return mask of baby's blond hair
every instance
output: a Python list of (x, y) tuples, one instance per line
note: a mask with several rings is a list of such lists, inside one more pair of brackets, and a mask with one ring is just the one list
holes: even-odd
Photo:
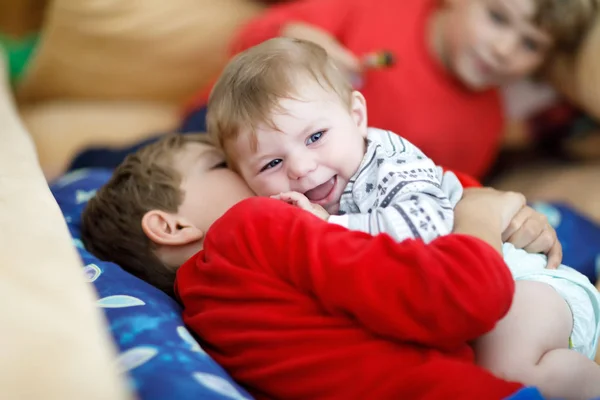
[[(227, 142), (236, 139), (242, 129), (247, 129), (251, 132), (250, 145), (256, 149), (256, 138), (254, 133), (259, 126), (264, 124), (277, 130), (271, 118), (273, 112), (280, 112), (279, 101), (285, 98), (295, 98), (298, 93), (298, 86), (306, 84), (299, 79), (311, 80), (327, 90), (334, 91), (346, 105), (350, 108), (352, 93), (352, 88), (346, 76), (339, 71), (323, 48), (311, 42), (288, 38), (276, 38), (264, 42), (241, 53), (229, 62), (212, 91), (208, 103), (207, 130), (214, 144), (227, 152)], [(227, 155), (229, 165), (235, 169), (235, 162)]]

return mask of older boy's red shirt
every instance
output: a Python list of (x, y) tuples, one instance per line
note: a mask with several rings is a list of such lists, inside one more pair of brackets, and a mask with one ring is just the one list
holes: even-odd
[[(361, 90), (367, 100), (370, 126), (390, 130), (408, 139), (438, 164), (481, 178), (486, 172), (497, 155), (503, 129), (503, 111), (499, 95), (495, 90), (478, 93), (468, 90), (452, 76), (432, 57), (428, 48), (426, 32), (430, 16), (440, 4), (440, 0), (301, 0), (273, 7), (241, 29), (232, 46), (232, 52), (236, 53), (270, 38), (278, 36), (283, 25), (295, 21), (306, 22), (321, 28), (334, 35), (341, 43), (358, 56), (381, 50), (390, 50), (396, 55), (396, 63), (392, 68), (368, 71), (366, 75), (365, 85)], [(195, 104), (205, 104), (207, 92), (196, 100)]]
[(206, 351), (257, 398), (300, 399), (502, 399), (515, 392), (522, 385), (501, 380), (474, 364), (473, 351), (467, 343), (490, 330), (509, 308), (515, 284), (501, 257), (487, 244), (470, 236), (452, 235), (438, 238), (429, 245), (411, 239), (398, 244), (388, 235), (372, 236), (327, 223), (308, 213), (278, 201), (253, 197), (236, 205), (210, 228), (203, 249), (180, 268), (177, 275), (176, 291), (184, 306), (183, 318), (186, 324), (201, 337)]

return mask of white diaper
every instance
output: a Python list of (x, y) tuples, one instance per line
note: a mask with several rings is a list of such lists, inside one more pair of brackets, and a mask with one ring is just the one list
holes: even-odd
[(595, 357), (600, 328), (600, 295), (597, 290), (590, 282), (588, 278), (572, 268), (562, 265), (556, 270), (550, 270), (545, 268), (547, 260), (546, 256), (538, 254), (531, 254), (521, 249), (516, 249), (512, 244), (504, 243), (503, 248), (504, 259), (511, 271), (515, 280), (526, 280), (546, 283), (555, 289), (568, 304), (573, 315), (573, 329), (570, 339), (571, 348), (583, 354), (591, 359)]

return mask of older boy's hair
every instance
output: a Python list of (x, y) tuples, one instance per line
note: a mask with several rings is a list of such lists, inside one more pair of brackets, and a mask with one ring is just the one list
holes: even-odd
[(141, 222), (143, 217), (148, 211), (156, 209), (168, 212), (176, 212), (183, 201), (184, 194), (181, 188), (182, 175), (171, 165), (178, 152), (188, 143), (208, 143), (206, 135), (189, 135), (171, 134), (151, 144), (128, 156), (116, 169), (110, 179), (87, 204), (82, 216), (82, 239), (87, 249), (98, 258), (116, 263), (129, 272), (155, 286), (172, 296), (176, 270), (165, 266), (154, 252), (156, 246), (143, 232)]
[(554, 51), (564, 53), (571, 54), (577, 51), (581, 42), (595, 21), (599, 10), (599, 0), (536, 0), (537, 11), (533, 22), (543, 30), (550, 34), (554, 41)]
[[(272, 112), (279, 111), (278, 101), (284, 98), (295, 98), (298, 92), (298, 77), (311, 79), (325, 89), (334, 91), (350, 107), (352, 88), (346, 77), (339, 71), (323, 48), (311, 42), (296, 39), (280, 37), (266, 41), (245, 51), (234, 57), (226, 67), (213, 89), (208, 102), (207, 123), (207, 130), (215, 145), (223, 149), (227, 141), (236, 139), (242, 128), (249, 128), (253, 134), (259, 125), (264, 124), (277, 130), (271, 119)], [(256, 147), (256, 137), (252, 135), (250, 145)], [(227, 160), (233, 168), (231, 160)]]

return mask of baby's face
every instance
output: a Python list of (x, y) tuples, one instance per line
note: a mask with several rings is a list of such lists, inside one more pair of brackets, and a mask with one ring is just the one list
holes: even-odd
[(295, 99), (282, 99), (279, 104), (282, 111), (272, 114), (272, 123), (278, 130), (268, 126), (259, 126), (256, 132), (257, 148), (254, 152), (251, 145), (251, 132), (241, 132), (238, 138), (229, 145), (241, 175), (255, 193), (261, 196), (269, 196), (289, 191), (295, 191), (304, 194), (313, 202), (321, 205), (331, 213), (337, 213), (341, 195), (348, 181), (358, 169), (365, 151), (366, 126), (366, 107), (363, 96), (355, 91), (350, 109), (340, 99), (335, 93), (326, 90), (315, 84), (305, 85)]
[(533, 24), (532, 19), (537, 10), (534, 0), (448, 0), (451, 8), (442, 29), (443, 55), (448, 66), (466, 86), (473, 90), (481, 90), (500, 85), (529, 75), (541, 65), (553, 43), (551, 37)]

